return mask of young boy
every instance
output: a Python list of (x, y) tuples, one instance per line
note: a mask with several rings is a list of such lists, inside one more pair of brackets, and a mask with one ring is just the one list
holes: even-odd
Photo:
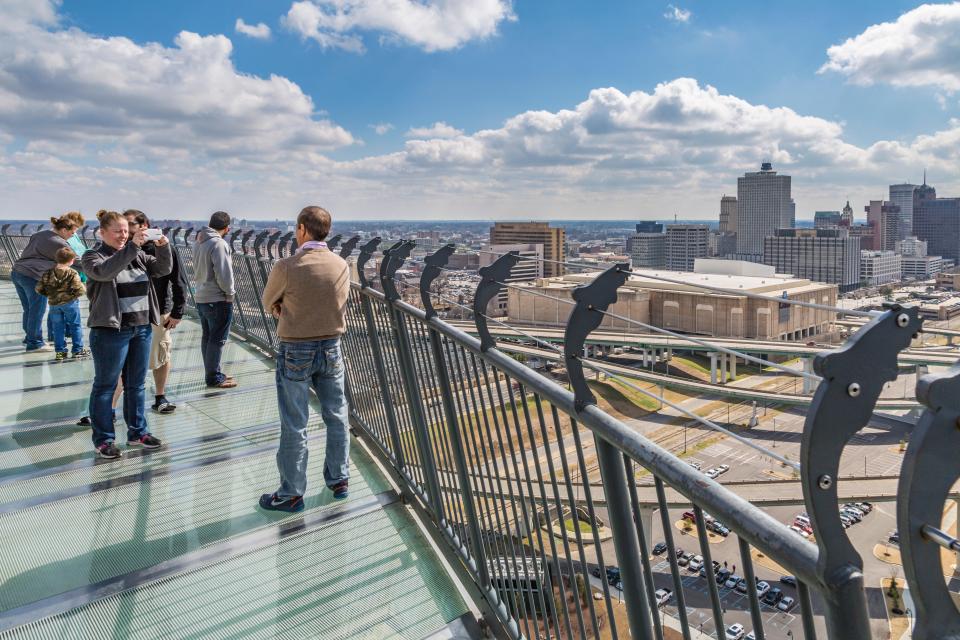
[(66, 335), (69, 331), (72, 343), (73, 358), (90, 356), (90, 352), (83, 345), (83, 331), (80, 319), (79, 297), (85, 295), (86, 290), (77, 271), (72, 266), (77, 256), (71, 248), (60, 248), (55, 255), (56, 265), (43, 274), (36, 287), (36, 292), (47, 297), (49, 304), (49, 315), (51, 320), (57, 361), (63, 361), (68, 357)]

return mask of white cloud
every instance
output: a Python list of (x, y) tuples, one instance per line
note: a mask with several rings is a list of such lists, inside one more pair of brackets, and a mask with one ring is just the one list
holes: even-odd
[(452, 126), (442, 121), (435, 123), (429, 127), (410, 128), (405, 135), (411, 138), (454, 138), (463, 135), (463, 131)]
[(240, 34), (257, 39), (269, 39), (271, 35), (271, 30), (269, 26), (261, 22), (254, 25), (247, 24), (242, 18), (237, 18), (235, 25), (235, 31)]
[(853, 83), (864, 85), (883, 83), (904, 87), (932, 86), (950, 92), (960, 91), (960, 1), (949, 4), (925, 4), (902, 15), (894, 22), (887, 22), (871, 26), (862, 33), (840, 44), (832, 46), (827, 50), (828, 61), (818, 72), (835, 71), (848, 77)]
[(692, 11), (681, 8), (671, 4), (667, 6), (667, 11), (663, 14), (666, 19), (678, 22), (685, 23), (689, 22), (692, 15)]
[(500, 22), (515, 20), (510, 0), (299, 0), (294, 2), (282, 21), (285, 26), (305, 39), (314, 40), (324, 48), (338, 48), (354, 52), (362, 52), (364, 48), (361, 32), (375, 32), (381, 34), (381, 41), (398, 41), (418, 47), (430, 52), (454, 49), (474, 40), (481, 40), (495, 35)]
[(384, 135), (390, 131), (394, 129), (394, 125), (390, 123), (384, 123), (380, 123), (369, 125), (373, 129), (377, 135)]

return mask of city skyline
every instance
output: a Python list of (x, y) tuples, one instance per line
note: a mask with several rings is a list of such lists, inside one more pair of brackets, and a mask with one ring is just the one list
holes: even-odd
[[(811, 220), (814, 212), (885, 198), (890, 184), (920, 183), (923, 170), (945, 196), (960, 192), (959, 68), (949, 46), (960, 32), (960, 4), (856, 3), (839, 8), (816, 2), (802, 7), (712, 7), (706, 3), (614, 5), (592, 12), (570, 2), (546, 8), (520, 2), (433, 3), (312, 0), (272, 6), (251, 2), (197, 6), (176, 1), (160, 7), (135, 6), (117, 14), (91, 3), (11, 0), (0, 11), (0, 218), (41, 218), (64, 210), (139, 207), (159, 218), (201, 219), (217, 208), (251, 219), (283, 218), (307, 203), (320, 202), (342, 220), (409, 219), (522, 220), (717, 220), (721, 195), (734, 193), (737, 177), (767, 162), (791, 178), (798, 219)], [(925, 55), (904, 55), (898, 44), (923, 35)]]

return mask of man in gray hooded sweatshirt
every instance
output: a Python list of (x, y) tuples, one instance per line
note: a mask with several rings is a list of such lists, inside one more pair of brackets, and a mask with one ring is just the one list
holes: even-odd
[(230, 246), (223, 237), (229, 232), (230, 217), (226, 212), (218, 211), (211, 215), (209, 225), (198, 232), (194, 249), (194, 269), (196, 284), (195, 299), (202, 330), (201, 346), (205, 373), (205, 382), (208, 387), (231, 388), (237, 385), (236, 380), (220, 371), (222, 352), (229, 335), (233, 312), (234, 280)]

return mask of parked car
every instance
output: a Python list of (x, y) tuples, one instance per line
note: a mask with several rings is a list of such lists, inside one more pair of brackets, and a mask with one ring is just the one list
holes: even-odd
[(791, 575), (785, 575), (781, 576), (779, 581), (783, 584), (795, 587), (799, 586), (798, 585), (796, 577)]
[(789, 596), (784, 596), (777, 605), (777, 609), (781, 611), (786, 612), (790, 611), (795, 605), (795, 599)]
[(742, 624), (736, 623), (738, 624), (733, 624), (727, 627), (725, 631), (725, 640), (741, 640), (744, 636), (744, 628)]
[(726, 568), (722, 568), (717, 570), (715, 575), (716, 581), (718, 585), (725, 585), (726, 581), (730, 578), (732, 572)]
[(899, 534), (897, 530), (893, 530), (889, 535), (888, 538), (888, 542), (896, 544), (899, 544)]
[(858, 523), (863, 519), (863, 515), (858, 511), (854, 509), (844, 509), (840, 511), (840, 516), (846, 516), (850, 519), (856, 523)]
[(795, 524), (811, 525), (811, 522), (808, 516), (804, 513), (803, 513), (796, 516), (794, 520)]
[(719, 521), (715, 521), (710, 525), (710, 529), (721, 536), (726, 537), (731, 533), (728, 527)]
[(668, 602), (672, 597), (672, 592), (670, 589), (662, 588), (655, 591), (655, 597), (657, 606), (662, 606)]
[(725, 582), (723, 586), (729, 589), (733, 589), (741, 582), (741, 578), (735, 574), (731, 574)]
[[(716, 561), (712, 561), (713, 567), (714, 576), (717, 577), (718, 572), (720, 568), (720, 563)], [(706, 566), (705, 565), (700, 568), (699, 573), (700, 576), (706, 578), (707, 574)]]
[(716, 467), (717, 471), (718, 470), (719, 474), (722, 474), (726, 472), (730, 469), (730, 466), (726, 464), (721, 464)]
[(687, 463), (695, 469), (699, 471), (702, 467), (701, 463), (697, 462), (691, 462), (693, 461)]
[(606, 570), (606, 575), (608, 584), (614, 584), (620, 580), (620, 571), (618, 567), (613, 567)]
[(873, 504), (869, 502), (865, 501), (864, 501), (857, 503), (859, 506), (864, 507), (868, 510), (868, 512), (873, 510)]
[(655, 555), (661, 555), (667, 551), (667, 545), (663, 542), (659, 542), (653, 547), (652, 552)]
[(769, 589), (763, 597), (763, 602), (769, 605), (773, 606), (777, 605), (784, 596), (783, 590), (777, 587), (774, 587)]
[(687, 520), (692, 523), (696, 523), (696, 517), (693, 511), (687, 511), (682, 514), (682, 520)]
[(745, 640), (756, 640), (756, 636), (754, 631), (750, 631), (745, 637)]
[(746, 594), (747, 592), (747, 580), (744, 578), (740, 578), (735, 587), (738, 592)]
[(854, 521), (848, 516), (842, 513), (841, 513), (839, 517), (840, 521), (844, 528), (848, 528), (854, 524)]
[(790, 526), (790, 530), (799, 535), (805, 538), (809, 537), (809, 534), (799, 527), (795, 525), (791, 525), (793, 526)]
[(757, 594), (758, 598), (764, 598), (771, 589), (770, 584), (765, 581), (759, 581), (756, 586)]
[(682, 548), (676, 547), (675, 548), (675, 555), (678, 559), (683, 556), (685, 552)]
[(691, 552), (687, 552), (682, 555), (677, 561), (679, 566), (687, 566), (689, 563), (696, 555)]
[(721, 472), (717, 469), (716, 468), (712, 468), (705, 472), (706, 476), (711, 479), (715, 479), (716, 477), (720, 475)]
[(693, 572), (699, 571), (703, 566), (703, 558), (699, 555), (695, 555), (690, 561), (688, 565), (688, 569)]

